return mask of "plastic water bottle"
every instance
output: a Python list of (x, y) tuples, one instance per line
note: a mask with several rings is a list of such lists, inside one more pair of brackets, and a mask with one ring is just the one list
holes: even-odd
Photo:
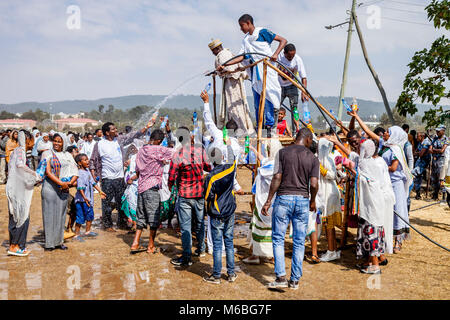
[(342, 99), (342, 102), (344, 106), (348, 112), (353, 112), (353, 111), (352, 107), (348, 105), (348, 103), (344, 100), (346, 99)]
[(196, 112), (194, 110), (193, 115), (193, 120), (194, 126), (195, 128), (198, 124), (198, 117)]
[(294, 119), (297, 121), (299, 121), (299, 113), (297, 107), (294, 107), (293, 109)]
[(165, 137), (162, 142), (161, 145), (161, 146), (165, 147), (169, 147), (168, 146), (167, 138)]
[(303, 121), (308, 124), (309, 123), (311, 123), (311, 115), (309, 109), (308, 103), (309, 102), (305, 101), (302, 103), (303, 115)]
[(228, 132), (226, 127), (224, 125), (222, 132), (223, 132), (223, 137), (224, 143), (226, 146), (226, 141), (228, 138)]
[(249, 136), (246, 136), (245, 139), (245, 154), (248, 154), (249, 152), (250, 141)]
[(205, 90), (208, 94), (209, 92), (209, 91), (211, 88), (211, 83), (208, 83), (205, 87), (204, 92)]
[(164, 129), (167, 123), (168, 119), (168, 115), (167, 114), (164, 118), (164, 119), (160, 126), (160, 129)]
[(154, 124), (157, 118), (159, 110), (156, 110), (153, 114), (150, 120), (147, 125), (147, 127), (150, 127), (151, 124)]
[(352, 105), (351, 106), (352, 110), (357, 112), (359, 109), (358, 104), (357, 106), (357, 101), (355, 97), (353, 97)]

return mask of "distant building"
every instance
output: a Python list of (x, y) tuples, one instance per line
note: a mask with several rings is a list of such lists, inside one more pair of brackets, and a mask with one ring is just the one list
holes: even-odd
[(25, 119), (7, 119), (3, 120), (0, 120), (0, 128), (7, 129), (27, 129), (29, 130), (36, 126), (36, 122), (35, 120)]
[(98, 121), (86, 118), (67, 118), (63, 119), (55, 120), (53, 122), (59, 131), (60, 130), (64, 129), (65, 127), (72, 128), (83, 128), (87, 124), (91, 125), (93, 127), (99, 126), (99, 122)]
[[(365, 124), (370, 127), (375, 127), (380, 125), (380, 122), (378, 121), (364, 121)], [(351, 122), (349, 121), (342, 121), (343, 125), (348, 127), (349, 123)], [(355, 127), (359, 127), (359, 124), (356, 120), (355, 123)]]

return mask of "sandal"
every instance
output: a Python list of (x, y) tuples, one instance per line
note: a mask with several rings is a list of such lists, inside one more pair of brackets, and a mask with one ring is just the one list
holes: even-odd
[(130, 249), (130, 254), (134, 254), (142, 252), (147, 251), (147, 248), (146, 248), (142, 246), (137, 247), (139, 248), (134, 249)]
[(13, 256), (18, 256), (23, 257), (28, 256), (30, 252), (25, 249), (19, 249), (15, 251), (12, 251), (8, 250), (7, 253), (8, 255)]
[(316, 264), (317, 264), (321, 262), (320, 258), (316, 255), (311, 255), (310, 260), (311, 258), (311, 263)]
[(145, 251), (150, 254), (155, 254), (159, 252), (157, 251), (161, 252), (161, 251), (158, 247), (154, 246), (152, 250), (149, 248)]

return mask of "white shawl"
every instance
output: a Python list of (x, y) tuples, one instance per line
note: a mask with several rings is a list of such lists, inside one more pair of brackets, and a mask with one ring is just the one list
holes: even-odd
[(19, 146), (12, 153), (10, 159), (8, 168), (9, 172), (6, 188), (6, 193), (8, 201), (9, 212), (12, 214), (17, 227), (21, 227), (28, 218), (35, 183), (40, 179), (35, 172), (26, 166), (25, 136), (24, 132), (19, 132), (18, 137)]
[(413, 181), (413, 177), (404, 153), (404, 145), (408, 140), (408, 136), (406, 132), (401, 128), (397, 126), (393, 126), (388, 129), (390, 137), (384, 144), (386, 146), (390, 148), (393, 153), (400, 163), (407, 180), (405, 184), (405, 190), (406, 194), (409, 194), (409, 188)]
[(326, 175), (324, 176), (320, 173), (319, 182), (319, 188), (316, 200), (318, 205), (318, 209), (323, 213), (323, 217), (331, 216), (336, 212), (341, 212), (340, 199), (340, 193), (336, 183), (336, 168), (331, 153), (333, 146), (332, 142), (323, 138), (319, 139), (318, 152), (318, 156), (320, 163), (327, 171)]
[[(251, 36), (248, 32), (245, 36), (243, 40), (241, 49), (239, 54), (254, 52), (262, 53), (269, 56), (273, 55), (270, 45), (266, 42), (262, 41), (257, 41), (260, 32), (262, 28), (257, 27)], [(268, 67), (267, 70), (266, 95), (266, 99), (272, 103), (275, 109), (278, 109), (280, 105), (281, 95), (281, 87), (278, 80), (278, 73), (272, 69)], [(251, 74), (252, 88), (261, 95), (262, 90), (263, 74), (263, 63), (260, 63), (255, 66), (246, 70), (250, 70)], [(249, 59), (243, 61), (244, 65), (252, 64), (251, 60), (256, 61), (267, 57), (258, 55), (252, 55), (250, 62)]]
[(359, 173), (359, 207), (360, 217), (367, 221), (374, 226), (383, 226), (385, 233), (386, 253), (391, 254), (393, 249), (393, 209), (395, 201), (395, 195), (392, 186), (386, 162), (380, 157), (374, 158), (372, 157), (375, 151), (375, 145), (372, 140), (367, 140), (361, 145), (361, 149), (358, 167)]

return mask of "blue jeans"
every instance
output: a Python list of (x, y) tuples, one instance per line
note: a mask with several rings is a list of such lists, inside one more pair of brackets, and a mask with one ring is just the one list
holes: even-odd
[[(265, 99), (264, 116), (264, 118), (263, 125), (267, 127), (273, 127), (277, 119), (274, 118), (274, 107), (272, 103), (267, 99)], [(260, 94), (258, 93), (253, 89), (252, 88), (254, 99), (254, 104), (256, 115), (257, 120), (258, 118), (259, 112)], [(255, 123), (258, 124), (258, 121)]]
[(192, 233), (191, 231), (192, 215), (195, 215), (196, 219), (196, 223), (195, 227), (196, 235), (198, 242), (198, 249), (201, 253), (205, 251), (205, 245), (204, 240), (205, 236), (204, 213), (204, 198), (187, 198), (179, 197), (179, 209), (178, 213), (180, 225), (182, 244), (183, 251), (182, 255), (184, 260), (191, 260), (192, 251), (191, 253), (192, 245)]
[(283, 195), (276, 197), (273, 207), (272, 222), (272, 231), (273, 249), (275, 264), (275, 273), (278, 278), (286, 275), (285, 266), (285, 260), (284, 243), (286, 231), (290, 221), (292, 221), (293, 233), (293, 249), (290, 281), (298, 281), (302, 275), (302, 266), (304, 255), (304, 246), (309, 216), (309, 199), (301, 196), (291, 195)]
[(221, 219), (211, 218), (211, 232), (213, 244), (213, 275), (215, 278), (219, 278), (221, 274), (222, 264), (222, 239), (224, 239), (225, 248), (226, 252), (227, 274), (230, 275), (234, 274), (234, 253), (233, 236), (235, 216), (234, 214), (229, 217), (225, 219)]

